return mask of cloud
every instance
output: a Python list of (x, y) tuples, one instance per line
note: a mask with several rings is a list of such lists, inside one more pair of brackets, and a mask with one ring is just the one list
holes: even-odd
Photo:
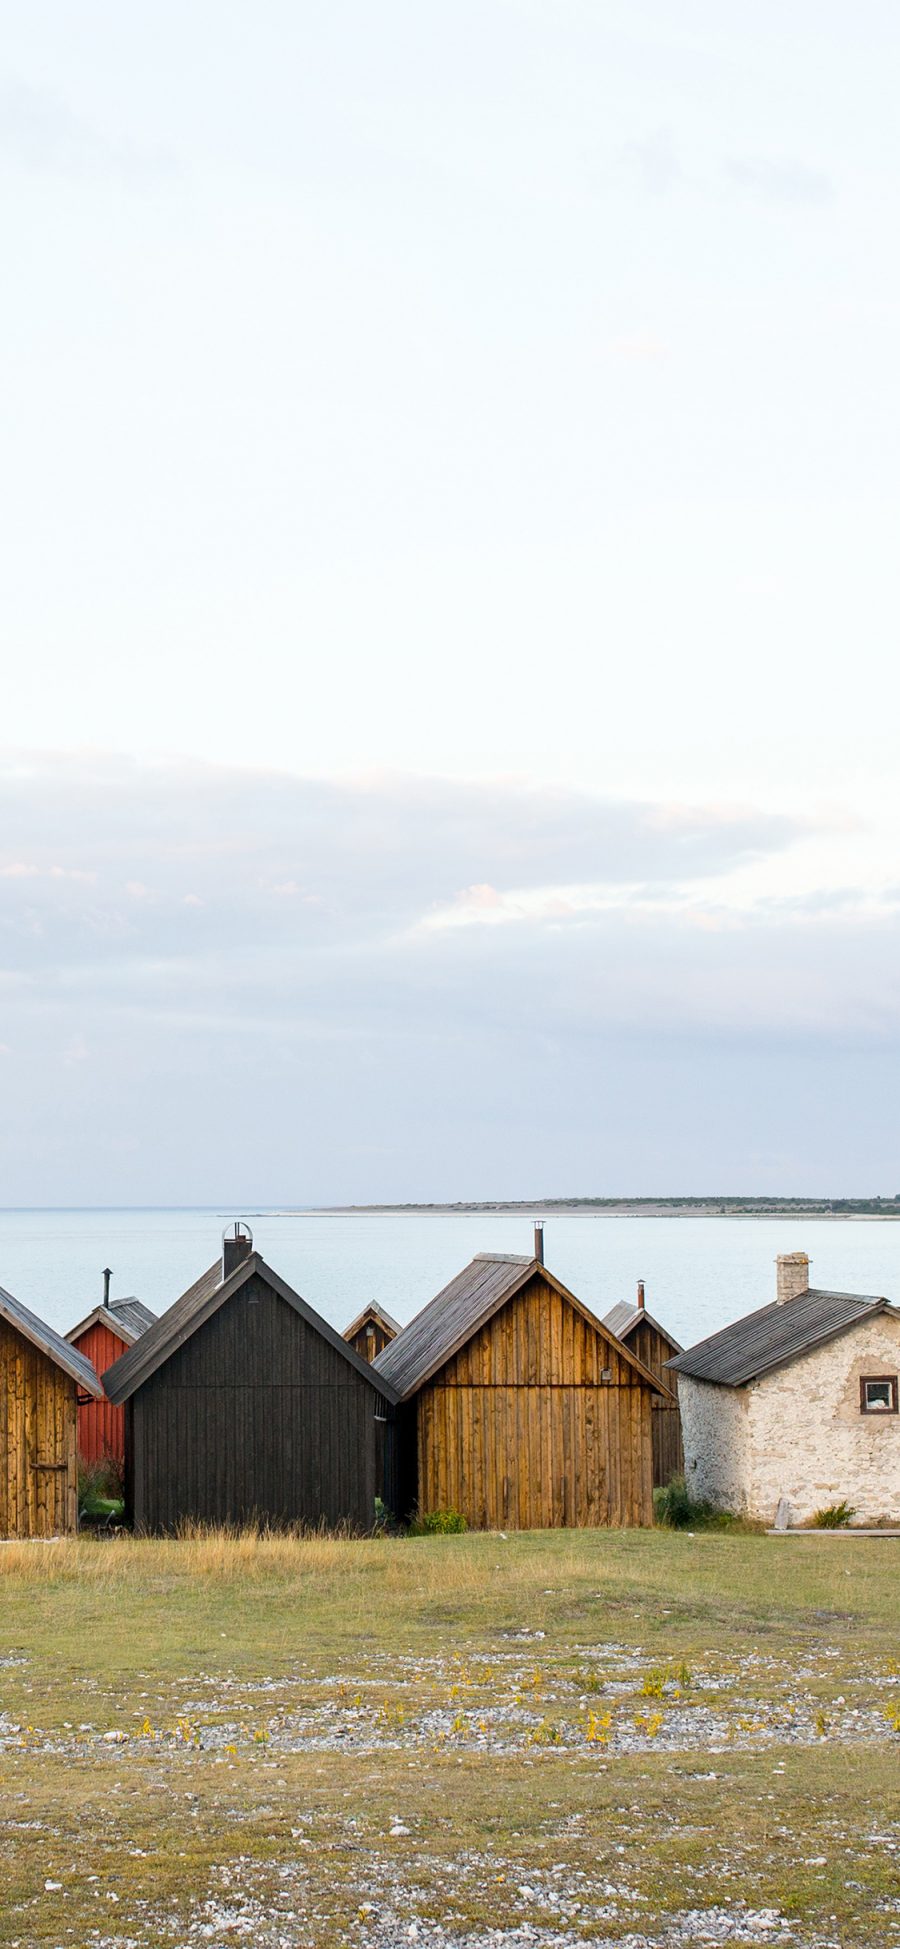
[(641, 138), (629, 140), (623, 151), (623, 160), (634, 181), (643, 192), (655, 197), (662, 196), (683, 180), (683, 172), (671, 129), (662, 127)]
[(215, 945), (238, 924), (260, 941), (364, 941), (396, 936), (457, 899), (461, 888), (480, 888), (482, 904), (513, 888), (534, 893), (574, 885), (621, 887), (623, 899), (637, 881), (671, 886), (718, 875), (785, 849), (804, 831), (799, 821), (749, 808), (668, 807), (534, 787), (515, 781), (460, 782), (398, 777), (339, 783), (280, 774), (93, 758), (0, 762), (0, 926), (8, 939), (19, 923), (40, 921), (47, 961), (89, 960), (115, 942), (125, 955), (181, 953), (183, 943)]
[[(452, 1159), (465, 1159), (464, 1195), (498, 1185), (536, 1183), (564, 1190), (579, 1182), (589, 1132), (624, 1128), (637, 1087), (665, 1129), (666, 1058), (650, 1052), (682, 1050), (688, 1094), (675, 1123), (698, 1116), (703, 1092), (718, 1092), (732, 1052), (817, 1045), (833, 1051), (853, 1037), (881, 1048), (900, 1032), (898, 903), (831, 897), (748, 896), (746, 875), (788, 860), (807, 823), (746, 807), (660, 805), (501, 780), (468, 782), (389, 777), (350, 782), (89, 756), (16, 759), (0, 766), (0, 1032), (26, 1082), (0, 1132), (0, 1162), (9, 1202), (220, 1201), (229, 1183), (268, 1201), (457, 1193)], [(540, 1115), (524, 1123), (512, 1112), (525, 1080), (540, 1077)], [(438, 1178), (428, 1178), (425, 1160), (441, 1157)], [(25, 876), (2, 871), (20, 862), (36, 869)]]
[(822, 171), (791, 158), (751, 157), (734, 157), (726, 159), (724, 166), (726, 176), (737, 189), (762, 201), (799, 206), (822, 207), (835, 202), (836, 190), (833, 181)]
[(164, 150), (142, 150), (130, 141), (106, 135), (46, 89), (37, 89), (9, 76), (0, 76), (0, 160), (31, 171), (63, 174), (68, 178), (92, 175), (111, 177), (130, 187), (145, 187), (178, 173), (175, 159)]
[(650, 332), (621, 335), (610, 342), (609, 350), (615, 357), (634, 364), (657, 364), (665, 360), (669, 355), (670, 348), (667, 342), (657, 334)]

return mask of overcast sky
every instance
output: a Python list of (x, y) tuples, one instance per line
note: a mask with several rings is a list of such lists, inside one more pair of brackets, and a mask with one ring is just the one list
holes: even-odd
[(292, 1202), (693, 1191), (896, 1192), (900, 1187), (900, 786), (897, 781), (900, 124), (896, 112), (900, 19), (895, 0), (678, 0), (257, 0), (257, 4), (5, 0), (0, 37), (2, 712), (0, 719), (0, 1203)]

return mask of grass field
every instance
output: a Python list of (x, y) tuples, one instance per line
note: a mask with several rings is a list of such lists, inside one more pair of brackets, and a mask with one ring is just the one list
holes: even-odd
[(355, 1542), (217, 1537), (168, 1543), (126, 1540), (0, 1546), (0, 1944), (5, 1945), (324, 1945), (520, 1945), (742, 1943), (867, 1949), (900, 1941), (900, 1545), (835, 1536), (794, 1539), (653, 1532), (490, 1535)]

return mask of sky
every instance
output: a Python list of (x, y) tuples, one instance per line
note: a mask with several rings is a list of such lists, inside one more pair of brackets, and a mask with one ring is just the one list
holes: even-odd
[(0, 1204), (310, 1203), (747, 1191), (846, 1195), (900, 1191), (900, 787), (897, 774), (900, 124), (895, 109), (900, 20), (894, 1), (543, 0), (257, 0), (257, 4), (6, 0), (0, 27), (0, 630)]

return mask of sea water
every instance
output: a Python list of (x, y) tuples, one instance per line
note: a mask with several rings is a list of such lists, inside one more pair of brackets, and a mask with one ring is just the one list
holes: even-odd
[[(900, 1298), (900, 1221), (769, 1219), (618, 1216), (550, 1213), (545, 1222), (545, 1262), (592, 1310), (601, 1315), (618, 1301), (634, 1299), (638, 1278), (645, 1280), (648, 1307), (684, 1346), (774, 1298), (776, 1254), (807, 1250), (814, 1286)], [(255, 1245), (278, 1272), (333, 1325), (342, 1330), (370, 1299), (377, 1301), (404, 1324), (477, 1252), (532, 1253), (532, 1222), (526, 1214), (266, 1212), (249, 1215)], [(223, 1209), (113, 1210), (0, 1211), (0, 1284), (58, 1329), (66, 1331), (103, 1298), (103, 1267), (112, 1268), (111, 1296), (137, 1295), (156, 1312), (162, 1311), (220, 1255), (223, 1225), (239, 1213)]]

